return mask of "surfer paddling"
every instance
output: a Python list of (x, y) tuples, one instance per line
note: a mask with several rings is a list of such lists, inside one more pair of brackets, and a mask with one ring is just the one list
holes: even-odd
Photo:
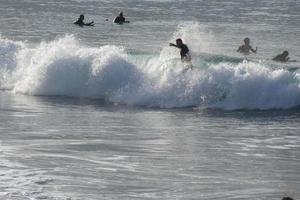
[(288, 51), (283, 51), (283, 53), (281, 54), (279, 54), (272, 59), (272, 60), (280, 62), (296, 62), (296, 60), (290, 60), (290, 57), (288, 57), (289, 53)]
[(249, 38), (245, 38), (244, 40), (244, 44), (240, 46), (239, 47), (237, 51), (237, 52), (247, 55), (251, 53), (251, 52), (256, 53), (257, 51), (257, 46), (255, 50), (251, 47), (253, 46), (250, 46), (250, 40)]
[(88, 26), (94, 26), (94, 21), (87, 23), (84, 22), (84, 16), (82, 13), (77, 20), (77, 21), (73, 23), (80, 26), (85, 26), (83, 25)]

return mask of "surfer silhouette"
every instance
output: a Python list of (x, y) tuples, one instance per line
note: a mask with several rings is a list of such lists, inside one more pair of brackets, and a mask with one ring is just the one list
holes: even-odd
[(249, 38), (245, 38), (244, 40), (244, 44), (240, 46), (239, 47), (237, 51), (238, 52), (239, 52), (246, 55), (250, 54), (251, 52), (256, 53), (257, 51), (257, 46), (255, 50), (251, 47), (253, 46), (250, 46), (250, 40)]
[(293, 198), (286, 196), (288, 197), (283, 197), (282, 200), (295, 200)]
[(77, 20), (77, 21), (73, 23), (80, 26), (85, 26), (83, 25), (88, 26), (94, 26), (94, 21), (87, 23), (84, 22), (84, 16), (82, 13)]
[(127, 21), (125, 21), (125, 17), (123, 16), (123, 12), (120, 12), (118, 16), (114, 19), (114, 23), (121, 24), (126, 23), (130, 23)]
[(179, 48), (180, 50), (180, 54), (182, 62), (189, 62), (191, 61), (191, 57), (189, 53), (189, 49), (188, 49), (187, 45), (182, 42), (182, 39), (178, 38), (177, 40), (176, 38), (176, 44), (171, 43), (168, 45)]
[(296, 62), (296, 60), (290, 60), (290, 57), (288, 57), (289, 53), (288, 51), (283, 51), (283, 53), (281, 54), (279, 54), (272, 59), (272, 60), (280, 62)]

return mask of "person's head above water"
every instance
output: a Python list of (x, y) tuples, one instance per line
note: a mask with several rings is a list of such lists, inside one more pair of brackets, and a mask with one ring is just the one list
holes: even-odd
[(182, 39), (178, 38), (177, 40), (176, 38), (176, 45), (182, 45), (183, 44)]
[(282, 200), (295, 200), (293, 198), (286, 196), (288, 197), (283, 197)]
[(123, 17), (123, 12), (121, 12), (120, 11), (119, 16)]
[(82, 13), (79, 18), (80, 20), (84, 20), (84, 15)]
[(284, 51), (282, 54), (282, 56), (287, 57), (289, 55), (288, 51)]
[(250, 43), (250, 39), (248, 37), (244, 39), (244, 43), (248, 45)]

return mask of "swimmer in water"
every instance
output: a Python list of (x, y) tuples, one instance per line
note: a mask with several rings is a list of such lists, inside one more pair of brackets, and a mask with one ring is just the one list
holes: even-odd
[(237, 51), (238, 52), (245, 54), (247, 54), (245, 55), (252, 53), (250, 52), (256, 53), (257, 51), (257, 46), (255, 50), (250, 46), (250, 40), (249, 38), (245, 38), (244, 40), (244, 44), (240, 46), (239, 47)]
[(279, 54), (272, 59), (272, 60), (280, 62), (296, 62), (296, 60), (290, 60), (290, 57), (288, 57), (289, 53), (288, 51), (285, 51), (281, 54)]
[(84, 23), (84, 16), (82, 13), (76, 22), (73, 23), (80, 26), (85, 26), (83, 25), (88, 26), (94, 26), (94, 21), (88, 23)]
[(126, 21), (125, 22), (125, 17), (123, 16), (123, 12), (120, 12), (118, 16), (114, 19), (114, 23), (121, 24), (125, 23)]
[(287, 197), (283, 197), (282, 200), (295, 200), (293, 198), (286, 196)]

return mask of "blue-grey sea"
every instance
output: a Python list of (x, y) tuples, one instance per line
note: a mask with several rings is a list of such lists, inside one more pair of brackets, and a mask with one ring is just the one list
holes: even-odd
[[(279, 200), (286, 195), (300, 200), (300, 0), (294, 0), (135, 0), (0, 0), (0, 200), (131, 200), (135, 199), (180, 200)], [(188, 66), (180, 60), (179, 50), (168, 45), (173, 42), (180, 37), (190, 50), (193, 68), (186, 70)], [(237, 49), (246, 37), (250, 38), (250, 44), (258, 53), (245, 56), (238, 53)], [(288, 49), (290, 59), (297, 62), (276, 63), (272, 58)], [(72, 24), (83, 13), (87, 22), (94, 21), (95, 25), (82, 27)], [(114, 24), (113, 19), (122, 11), (129, 22), (121, 25)]]

